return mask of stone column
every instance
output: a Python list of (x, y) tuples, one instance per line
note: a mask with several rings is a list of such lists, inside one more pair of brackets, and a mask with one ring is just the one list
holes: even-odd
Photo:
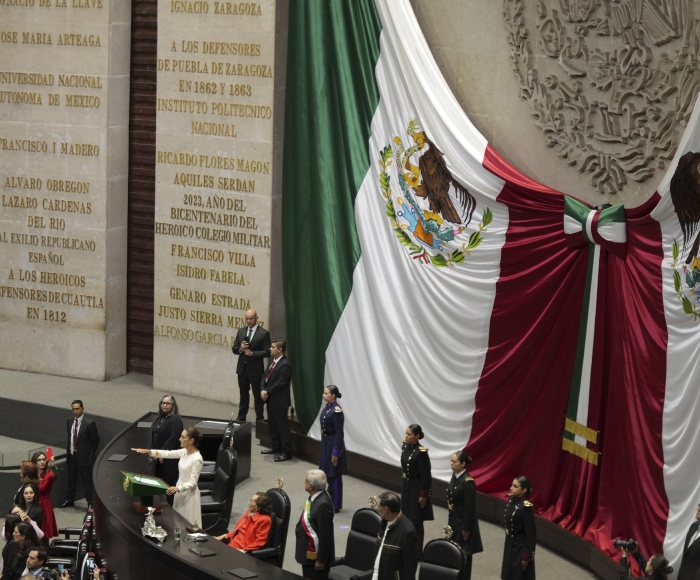
[(125, 373), (126, 360), (125, 338), (129, 73), (131, 2), (119, 0), (0, 0), (1, 22), (0, 49), (0, 367), (104, 381)]
[(238, 328), (245, 325), (244, 313), (247, 308), (257, 309), (260, 324), (266, 328), (270, 309), (270, 277), (275, 37), (275, 0), (256, 2), (183, 1), (160, 0), (158, 8), (158, 72), (155, 257), (154, 385), (159, 388), (230, 402), (238, 402), (234, 358), (231, 349)]

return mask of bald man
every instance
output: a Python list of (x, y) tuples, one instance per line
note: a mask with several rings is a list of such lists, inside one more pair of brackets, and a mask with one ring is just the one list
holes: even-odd
[(236, 372), (238, 377), (238, 383), (240, 394), (240, 400), (237, 421), (245, 421), (248, 412), (250, 400), (249, 392), (251, 388), (253, 392), (256, 420), (264, 420), (264, 403), (260, 394), (260, 386), (265, 368), (264, 359), (270, 356), (271, 342), (269, 332), (258, 324), (258, 317), (255, 310), (250, 309), (245, 312), (246, 326), (239, 329), (232, 348), (233, 354), (238, 356)]

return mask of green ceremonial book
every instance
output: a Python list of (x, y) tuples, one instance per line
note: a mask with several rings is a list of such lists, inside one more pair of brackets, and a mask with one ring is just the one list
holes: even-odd
[(133, 497), (141, 497), (141, 506), (146, 507), (153, 505), (152, 496), (157, 495), (163, 495), (170, 486), (160, 478), (154, 476), (120, 471), (120, 480), (123, 490)]

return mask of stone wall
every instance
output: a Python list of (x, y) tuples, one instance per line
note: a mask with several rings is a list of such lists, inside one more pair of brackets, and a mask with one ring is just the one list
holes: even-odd
[(661, 0), (657, 2), (570, 2), (566, 0), (411, 0), (434, 57), (470, 119), (496, 149), (523, 172), (549, 186), (574, 195), (592, 203), (623, 203), (631, 207), (643, 203), (654, 191), (676, 147), (698, 91), (696, 64), (698, 54), (697, 19), (700, 15), (691, 0)]
[(250, 307), (258, 312), (260, 325), (269, 327), (271, 262), (275, 56), (275, 0), (259, 2), (175, 2), (160, 0), (158, 11), (158, 72), (156, 134), (155, 298), (154, 315), (154, 386), (178, 392), (192, 393), (218, 400), (237, 400), (237, 390), (233, 387), (236, 360), (230, 351), (238, 328), (245, 326), (244, 313)]
[(127, 196), (127, 166), (130, 28), (130, 3), (119, 0), (6, 0), (1, 2), (0, 61), (0, 367), (101, 380), (125, 373), (125, 295)]

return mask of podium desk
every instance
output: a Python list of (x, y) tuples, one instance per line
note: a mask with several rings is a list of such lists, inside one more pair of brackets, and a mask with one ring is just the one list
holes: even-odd
[[(226, 578), (232, 580), (238, 578), (225, 571), (238, 568), (244, 568), (256, 574), (259, 580), (299, 580), (300, 576), (258, 560), (211, 538), (205, 543), (186, 542), (187, 536), (185, 528), (189, 523), (168, 505), (162, 506), (162, 514), (155, 516), (155, 522), (169, 533), (162, 546), (142, 536), (141, 529), (145, 521), (145, 516), (137, 513), (132, 506), (133, 499), (124, 490), (120, 482), (120, 471), (144, 473), (148, 465), (146, 456), (130, 451), (133, 447), (149, 447), (151, 430), (137, 427), (138, 420), (128, 427), (107, 444), (98, 457), (93, 472), (95, 493), (94, 497), (95, 527), (98, 555), (110, 572), (110, 578), (114, 580), (151, 580), (155, 578), (166, 578), (170, 580), (209, 580)], [(202, 546), (215, 551), (216, 555), (203, 558), (190, 552), (189, 548)], [(182, 531), (182, 539), (179, 546), (174, 546), (173, 527), (179, 527)], [(124, 454), (128, 457), (120, 462), (109, 462), (108, 458), (115, 454)], [(190, 418), (196, 423), (201, 419), (182, 417), (186, 427)], [(150, 414), (143, 417), (138, 421), (147, 421)]]

